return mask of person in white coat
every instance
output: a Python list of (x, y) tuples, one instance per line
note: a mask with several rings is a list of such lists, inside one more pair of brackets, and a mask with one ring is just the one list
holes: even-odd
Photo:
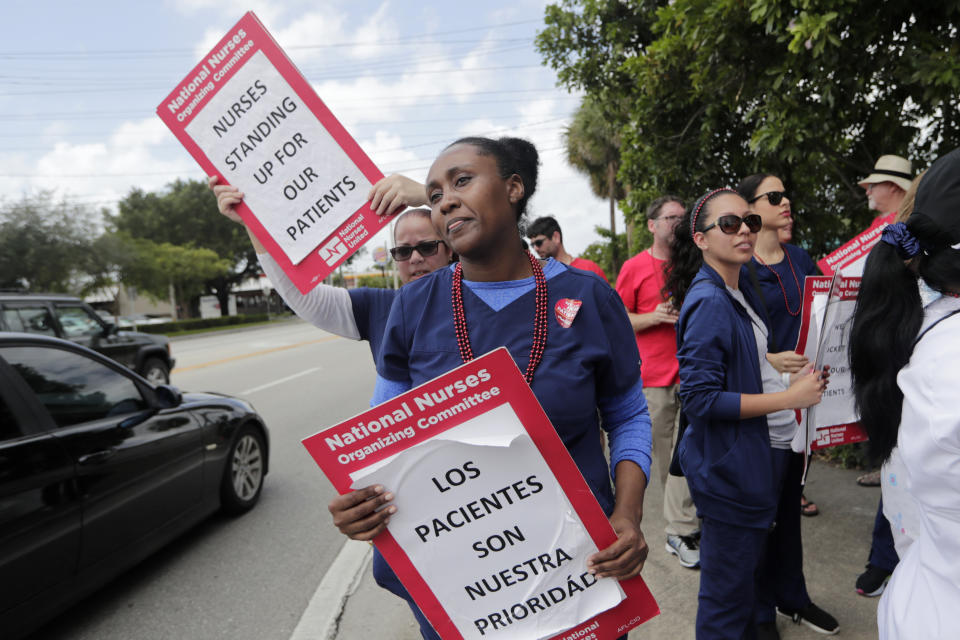
[[(938, 159), (923, 177), (917, 193), (914, 210), (907, 222), (890, 225), (868, 258), (858, 298), (850, 344), (854, 390), (862, 422), (870, 438), (870, 451), (884, 463), (883, 503), (901, 559), (878, 605), (878, 624), (880, 640), (939, 639), (957, 638), (956, 610), (960, 610), (960, 386), (960, 148)], [(921, 288), (930, 288), (940, 296), (924, 306)]]

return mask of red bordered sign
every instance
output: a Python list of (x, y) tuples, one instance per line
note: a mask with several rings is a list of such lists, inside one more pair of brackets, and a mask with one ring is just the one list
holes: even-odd
[(617, 540), (609, 522), (506, 348), (500, 348), (372, 409), (304, 440), (304, 446), (340, 493), (376, 483), (395, 493), (396, 510), (387, 529), (374, 542), (439, 634), (446, 639), (507, 639), (551, 637), (555, 640), (615, 639), (660, 612), (641, 576), (620, 582), (592, 577), (585, 570), (585, 558)]
[[(825, 365), (830, 367), (830, 383), (821, 403), (806, 412), (805, 421), (811, 450), (864, 441), (867, 437), (858, 421), (846, 419), (834, 420), (833, 416), (855, 416), (854, 403), (846, 342), (852, 317), (852, 309), (858, 293), (860, 277), (828, 276), (809, 276), (805, 279), (803, 313), (798, 343), (797, 352), (808, 356), (818, 369)], [(821, 331), (844, 334), (838, 339), (832, 339), (826, 335), (820, 335)], [(815, 297), (825, 301), (822, 307), (815, 304)], [(818, 323), (814, 317), (816, 312), (821, 317)]]
[(357, 250), (389, 221), (370, 210), (366, 198), (372, 185), (383, 175), (329, 110), (252, 12), (248, 12), (158, 106), (157, 113), (206, 172), (242, 190), (245, 200), (236, 208), (244, 221), (302, 293), (306, 293)]
[(872, 248), (880, 239), (884, 228), (893, 222), (897, 214), (895, 212), (886, 216), (875, 219), (869, 228), (865, 230), (837, 249), (816, 263), (824, 275), (830, 276), (837, 272), (842, 271), (851, 276), (858, 276), (862, 274), (866, 258)]

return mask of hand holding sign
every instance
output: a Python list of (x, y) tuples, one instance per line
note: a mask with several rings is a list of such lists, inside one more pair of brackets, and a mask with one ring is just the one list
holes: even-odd
[(808, 357), (791, 350), (777, 353), (767, 353), (766, 356), (771, 365), (780, 373), (798, 373), (809, 361)]
[(788, 408), (801, 409), (805, 409), (817, 404), (822, 400), (822, 396), (827, 384), (827, 382), (820, 371), (813, 371), (811, 366), (811, 370), (799, 376), (791, 385), (788, 390), (791, 395), (791, 406)]
[(386, 529), (391, 515), (396, 512), (396, 507), (390, 504), (394, 496), (378, 484), (353, 491), (336, 497), (329, 503), (328, 508), (333, 518), (334, 525), (345, 535), (354, 540), (370, 541)]

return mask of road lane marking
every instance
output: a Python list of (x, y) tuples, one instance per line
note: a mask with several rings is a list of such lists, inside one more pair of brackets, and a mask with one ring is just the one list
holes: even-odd
[(347, 601), (359, 586), (372, 556), (372, 547), (366, 543), (348, 539), (325, 574), (321, 582), (307, 606), (289, 640), (334, 640), (337, 634), (341, 617)]
[(263, 390), (289, 381), (294, 379), (320, 370), (322, 367), (314, 367), (269, 383), (264, 384), (241, 392), (237, 395), (243, 396)]
[(176, 367), (170, 374), (186, 372), (227, 363), (239, 360), (277, 352), (314, 344), (318, 344), (340, 339), (340, 336), (329, 336), (320, 339), (302, 342), (290, 345), (261, 350), (245, 354), (242, 354), (195, 365), (184, 367)]

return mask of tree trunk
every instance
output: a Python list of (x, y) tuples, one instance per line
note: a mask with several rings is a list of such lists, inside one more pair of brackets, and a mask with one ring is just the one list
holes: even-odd
[(608, 178), (608, 192), (610, 204), (611, 255), (611, 259), (614, 273), (610, 277), (616, 277), (620, 267), (620, 263), (617, 246), (616, 222), (615, 218), (616, 202), (616, 167), (614, 162), (609, 162), (607, 170)]

